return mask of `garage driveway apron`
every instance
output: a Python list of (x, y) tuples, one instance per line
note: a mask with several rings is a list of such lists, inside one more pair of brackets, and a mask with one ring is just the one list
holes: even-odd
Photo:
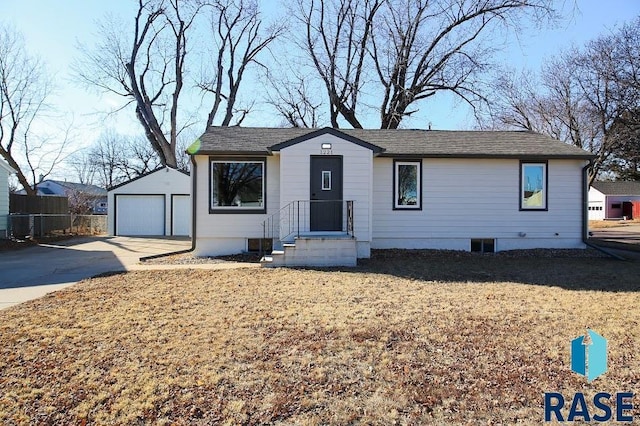
[(187, 238), (89, 237), (83, 237), (11, 251), (0, 252), (0, 309), (40, 297), (48, 293), (71, 285), (83, 279), (107, 272), (128, 270), (138, 263), (140, 257), (171, 252), (190, 248), (192, 242)]

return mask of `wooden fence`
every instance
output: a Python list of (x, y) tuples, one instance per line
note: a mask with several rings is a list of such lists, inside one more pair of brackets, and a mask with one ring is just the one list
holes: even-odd
[(9, 209), (10, 213), (21, 214), (69, 214), (69, 205), (68, 198), (64, 196), (32, 196), (17, 194), (10, 194), (10, 202)]
[(16, 238), (35, 237), (46, 237), (66, 235), (98, 235), (107, 233), (107, 215), (86, 215), (64, 214), (12, 214), (8, 216), (9, 222), (9, 230), (11, 235)]

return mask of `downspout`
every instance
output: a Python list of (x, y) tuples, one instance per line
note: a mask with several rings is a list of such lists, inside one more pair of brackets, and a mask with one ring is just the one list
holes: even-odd
[(195, 160), (195, 156), (191, 154), (192, 171), (192, 195), (192, 227), (191, 236), (192, 244), (190, 249), (185, 252), (191, 252), (195, 250), (196, 244), (196, 216), (197, 184), (197, 164)]
[(582, 239), (585, 244), (590, 245), (588, 241), (589, 236), (588, 231), (588, 173), (589, 169), (593, 166), (593, 159), (590, 159), (588, 163), (582, 168)]
[(192, 217), (191, 244), (191, 248), (168, 253), (159, 254), (147, 256), (139, 258), (139, 261), (142, 262), (149, 260), (168, 256), (188, 253), (194, 251), (196, 242), (195, 234), (196, 230), (196, 209), (197, 187), (197, 164), (195, 160), (195, 156), (191, 155), (191, 161), (192, 165), (191, 174), (193, 184), (191, 189), (192, 205)]
[(590, 159), (587, 165), (584, 166), (582, 170), (582, 235), (582, 239), (584, 244), (589, 247), (597, 250), (618, 260), (626, 260), (626, 259), (612, 252), (594, 244), (589, 241), (588, 220), (588, 171), (593, 165), (593, 159)]

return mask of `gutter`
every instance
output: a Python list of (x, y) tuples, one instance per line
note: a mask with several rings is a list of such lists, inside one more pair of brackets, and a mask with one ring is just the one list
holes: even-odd
[(593, 165), (593, 159), (590, 159), (587, 165), (582, 168), (582, 198), (583, 202), (582, 213), (582, 239), (584, 244), (589, 247), (599, 251), (618, 260), (626, 260), (626, 259), (606, 249), (589, 242), (588, 219), (588, 171)]
[(191, 171), (193, 184), (191, 189), (192, 204), (192, 219), (191, 242), (191, 248), (167, 253), (152, 255), (139, 258), (140, 263), (145, 261), (168, 256), (188, 253), (195, 251), (195, 245), (196, 241), (195, 237), (196, 227), (196, 208), (197, 190), (196, 192), (197, 184), (197, 165), (195, 161), (195, 156), (191, 156), (192, 169)]

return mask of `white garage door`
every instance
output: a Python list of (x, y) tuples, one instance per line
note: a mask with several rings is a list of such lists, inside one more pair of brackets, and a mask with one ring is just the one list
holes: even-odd
[(141, 235), (164, 235), (165, 221), (165, 195), (116, 195), (116, 235), (132, 236)]
[(172, 221), (172, 235), (179, 236), (187, 236), (190, 234), (191, 222), (191, 208), (190, 197), (187, 195), (174, 195), (172, 198), (173, 202)]
[(588, 220), (604, 220), (605, 218), (604, 206), (604, 202), (600, 201), (590, 201), (588, 205)]

